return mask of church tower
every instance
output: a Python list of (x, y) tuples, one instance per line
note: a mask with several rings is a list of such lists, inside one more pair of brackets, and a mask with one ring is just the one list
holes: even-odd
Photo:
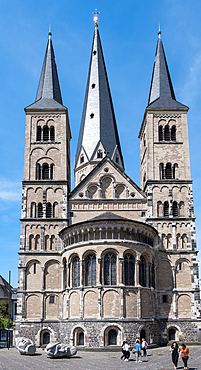
[(86, 91), (79, 136), (75, 161), (75, 186), (77, 186), (83, 179), (106, 155), (118, 166), (121, 171), (124, 171), (124, 165), (118, 133), (112, 99), (106, 69), (101, 43), (98, 27), (98, 22), (96, 22), (92, 47), (90, 63)]
[[(189, 147), (187, 117), (188, 107), (180, 103), (176, 99), (161, 38), (160, 30), (157, 46), (148, 103), (144, 116), (139, 135), (140, 145), (141, 187), (148, 197), (147, 222), (156, 228), (159, 234), (159, 249), (164, 251), (169, 257), (171, 262), (173, 275), (173, 317), (194, 319), (200, 316), (199, 309), (199, 293), (198, 268), (195, 229), (195, 222), (193, 202), (192, 183), (190, 169)], [(161, 286), (165, 289), (164, 281)]]
[[(71, 136), (67, 108), (63, 105), (62, 100), (54, 53), (50, 32), (35, 102), (29, 106), (25, 108), (26, 118), (24, 173), (22, 197), (21, 229), (19, 259), (19, 279), (18, 302), (18, 320), (21, 320), (33, 317), (33, 312), (35, 309), (35, 318), (39, 319), (43, 319), (44, 311), (44, 290), (50, 288), (44, 285), (44, 268), (41, 268), (41, 263), (44, 264), (47, 259), (54, 259), (61, 249), (63, 244), (57, 234), (61, 228), (67, 225), (67, 196), (70, 190), (70, 142)], [(58, 266), (53, 266), (56, 275)], [(52, 290), (56, 283), (53, 283)]]

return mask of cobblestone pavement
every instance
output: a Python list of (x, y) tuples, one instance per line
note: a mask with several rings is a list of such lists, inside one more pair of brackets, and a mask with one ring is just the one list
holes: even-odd
[[(7, 369), (18, 370), (27, 370), (58, 369), (56, 370), (62, 369), (69, 370), (73, 369), (78, 370), (90, 370), (99, 369), (103, 370), (108, 369), (112, 370), (131, 369), (131, 368), (147, 370), (151, 369), (153, 370), (157, 369), (164, 370), (173, 370), (174, 368), (171, 359), (171, 355), (167, 346), (162, 348), (152, 349), (148, 350), (148, 354), (147, 358), (142, 358), (143, 362), (141, 363), (135, 363), (135, 356), (131, 354), (129, 361), (127, 362), (120, 360), (121, 352), (106, 352), (102, 351), (98, 352), (90, 351), (85, 352), (85, 351), (78, 350), (77, 355), (68, 359), (54, 359), (48, 358), (45, 352), (41, 349), (37, 349), (37, 354), (33, 356), (23, 356), (19, 354), (15, 348), (8, 349), (4, 348), (0, 348), (0, 369), (7, 370)], [(197, 346), (191, 346), (189, 348), (193, 358), (189, 360), (189, 370), (194, 370), (201, 369), (201, 347)], [(183, 363), (180, 358), (178, 365), (178, 369), (183, 369)]]

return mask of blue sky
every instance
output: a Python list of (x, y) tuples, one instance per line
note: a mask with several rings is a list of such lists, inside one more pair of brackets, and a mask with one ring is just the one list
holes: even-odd
[[(97, 1), (87, 0), (47, 0), (40, 1), (27, 0), (13, 1), (1, 0), (0, 11), (0, 69), (1, 73), (0, 96), (0, 136), (1, 140), (0, 151), (0, 274), (8, 280), (8, 270), (12, 270), (12, 285), (17, 287), (17, 270), (20, 233), (21, 191), (21, 182), (23, 178), (23, 170), (25, 119), (24, 108), (33, 102), (35, 98), (48, 37), (49, 24), (51, 24), (52, 36), (64, 105), (68, 107), (72, 134), (71, 149), (71, 165), (72, 170), (78, 137), (85, 91), (94, 28), (92, 12), (97, 8), (100, 12), (99, 19), (99, 28), (113, 100), (126, 171), (126, 173), (140, 186), (139, 145), (138, 135), (145, 108), (147, 104), (156, 46), (158, 27), (160, 22), (162, 33), (162, 38), (177, 100), (190, 107), (188, 116), (191, 168), (193, 183), (198, 249), (201, 244), (201, 216), (200, 191), (201, 173), (199, 165), (201, 157), (201, 116), (200, 111), (201, 103), (201, 2), (197, 0), (151, 0), (124, 0)], [(74, 178), (72, 172), (72, 189), (74, 186)]]

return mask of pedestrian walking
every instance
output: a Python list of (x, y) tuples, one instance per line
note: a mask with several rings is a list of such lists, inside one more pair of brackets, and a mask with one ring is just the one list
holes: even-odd
[(139, 363), (137, 362), (141, 363), (142, 362), (141, 359), (141, 347), (138, 339), (137, 339), (134, 345), (136, 357), (136, 362)]
[(124, 357), (125, 360), (125, 347), (124, 347), (126, 342), (124, 341), (123, 340), (122, 347), (122, 352), (121, 361)]
[(172, 347), (171, 345), (170, 351), (172, 354), (172, 361), (174, 365), (174, 369), (176, 370), (177, 368), (178, 361), (179, 357), (179, 350), (177, 342), (173, 342)]
[(148, 344), (144, 338), (142, 338), (142, 343), (143, 357), (146, 357), (147, 355), (147, 350)]
[(179, 358), (181, 358), (181, 356), (184, 364), (184, 370), (188, 370), (187, 363), (189, 358), (189, 354), (192, 360), (192, 357), (190, 353), (189, 348), (183, 343), (181, 347), (180, 352)]
[(130, 345), (129, 347), (127, 340), (124, 345), (125, 353), (125, 360), (123, 361), (128, 361), (128, 360), (130, 356)]

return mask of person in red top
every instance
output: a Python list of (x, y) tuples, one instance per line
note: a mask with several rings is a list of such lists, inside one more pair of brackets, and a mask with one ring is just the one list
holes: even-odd
[(182, 344), (180, 351), (180, 354), (179, 358), (181, 358), (181, 356), (184, 364), (184, 370), (188, 370), (187, 363), (189, 358), (189, 354), (192, 360), (192, 357), (188, 348), (185, 344)]

